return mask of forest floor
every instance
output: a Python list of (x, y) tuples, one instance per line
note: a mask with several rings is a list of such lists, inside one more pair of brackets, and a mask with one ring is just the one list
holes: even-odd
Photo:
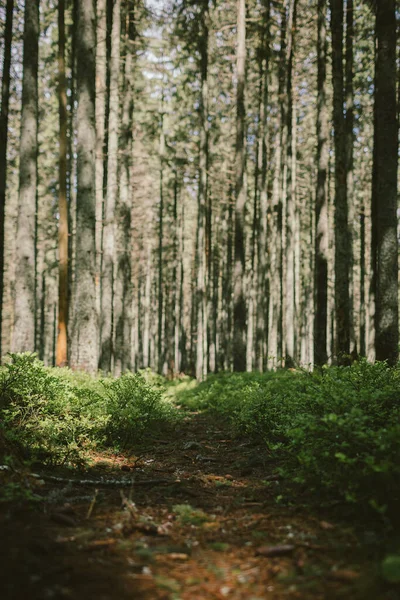
[(39, 477), (25, 474), (40, 499), (33, 508), (24, 502), (17, 508), (5, 504), (0, 510), (0, 597), (4, 600), (84, 599), (193, 600), (310, 598), (383, 599), (394, 600), (400, 597), (398, 590), (383, 587), (377, 581), (372, 553), (366, 540), (375, 534), (356, 527), (351, 521), (340, 520), (322, 510), (308, 509), (293, 498), (290, 506), (281, 506), (275, 501), (281, 484), (274, 472), (274, 465), (262, 463), (256, 445), (227, 437), (227, 426), (205, 413), (190, 413), (181, 421), (173, 433), (122, 454), (102, 453), (93, 455), (93, 466), (84, 472), (67, 469), (38, 469)]

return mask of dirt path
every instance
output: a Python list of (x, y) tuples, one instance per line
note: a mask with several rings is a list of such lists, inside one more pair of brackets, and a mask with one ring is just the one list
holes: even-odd
[[(256, 448), (226, 437), (226, 428), (202, 414), (187, 416), (170, 439), (151, 443), (129, 454), (95, 456), (96, 466), (85, 474), (66, 472), (41, 472), (42, 479), (29, 478), (43, 500), (35, 510), (3, 511), (0, 517), (1, 553), (0, 597), (4, 600), (85, 599), (193, 600), (212, 599), (252, 600), (290, 598), (389, 598), (398, 598), (372, 586), (369, 560), (351, 528), (327, 521), (323, 516), (309, 515), (293, 506), (280, 508), (276, 501), (281, 484), (274, 478), (272, 465), (262, 464)], [(50, 480), (51, 476), (62, 476), (62, 481)]]

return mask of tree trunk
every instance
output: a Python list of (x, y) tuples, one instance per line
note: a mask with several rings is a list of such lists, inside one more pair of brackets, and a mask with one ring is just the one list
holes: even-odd
[(398, 357), (398, 255), (397, 232), (397, 174), (398, 152), (398, 132), (396, 94), (396, 0), (378, 0), (376, 11), (376, 60), (375, 85), (374, 130), (373, 182), (372, 201), (372, 252), (373, 290), (375, 298), (375, 347), (377, 360), (385, 360), (394, 365)]
[(110, 85), (109, 119), (108, 124), (107, 184), (107, 192), (105, 201), (102, 249), (101, 292), (100, 347), (100, 356), (99, 365), (104, 374), (110, 372), (114, 369), (114, 314), (113, 307), (115, 291), (115, 243), (116, 229), (115, 214), (118, 191), (118, 129), (119, 107), (119, 77), (120, 55), (120, 18), (121, 0), (114, 0), (113, 9), (111, 43)]
[(39, 2), (26, 2), (25, 7), (23, 76), (20, 154), (19, 189), (19, 197), (17, 227), (16, 269), (15, 300), (15, 315), (13, 345), (13, 352), (35, 351), (36, 282), (35, 278), (36, 270), (36, 250), (35, 246), (36, 228), (37, 163), (38, 145), (37, 136), (38, 124), (38, 52), (39, 30)]
[(206, 378), (207, 372), (207, 282), (206, 230), (207, 222), (208, 192), (208, 65), (208, 0), (206, 0), (201, 18), (200, 68), (201, 74), (201, 89), (199, 113), (200, 119), (199, 177), (198, 200), (197, 247), (197, 272), (196, 295), (197, 325), (196, 361), (196, 377), (199, 382)]
[(1, 101), (0, 124), (0, 359), (2, 355), (2, 328), (3, 306), (4, 274), (4, 253), (5, 213), (7, 178), (7, 153), (8, 131), (10, 84), (11, 50), (12, 38), (12, 26), (13, 18), (14, 0), (7, 0), (6, 9), (6, 19), (4, 35), (3, 77), (2, 80)]
[(120, 178), (120, 193), (117, 203), (117, 261), (116, 284), (114, 310), (115, 314), (115, 355), (116, 375), (131, 366), (129, 358), (131, 342), (132, 314), (131, 253), (131, 237), (132, 187), (132, 142), (133, 96), (134, 42), (135, 38), (134, 19), (134, 1), (128, 0), (125, 18), (126, 28), (125, 40), (124, 87), (123, 93), (122, 116)]
[(244, 371), (246, 367), (246, 321), (245, 278), (245, 213), (246, 195), (244, 178), (246, 158), (245, 147), (245, 84), (246, 52), (246, 11), (245, 0), (238, 0), (237, 25), (237, 99), (236, 132), (235, 167), (235, 226), (234, 249), (233, 294), (234, 309), (233, 320), (233, 366), (235, 371)]
[(294, 65), (294, 55), (296, 24), (297, 0), (291, 0), (289, 7), (286, 58), (287, 56), (287, 81), (286, 85), (287, 107), (287, 127), (286, 170), (286, 234), (285, 253), (284, 307), (285, 323), (284, 329), (285, 335), (285, 366), (289, 367), (294, 365), (295, 357), (295, 321), (296, 309), (295, 286), (295, 245), (296, 223), (295, 192), (295, 175), (293, 149), (293, 141), (296, 134), (295, 130), (296, 126), (293, 95), (294, 91), (293, 75)]
[(318, 90), (317, 103), (317, 176), (316, 199), (315, 266), (315, 309), (314, 332), (314, 348), (315, 364), (320, 365), (326, 364), (328, 358), (327, 343), (328, 311), (328, 259), (329, 241), (327, 180), (329, 164), (329, 124), (327, 102), (327, 85), (326, 76), (327, 54), (327, 39), (326, 34), (327, 4), (326, 0), (319, 0), (318, 7), (318, 35), (317, 52), (318, 74), (317, 86)]
[(260, 143), (258, 156), (260, 177), (259, 212), (258, 261), (257, 284), (256, 345), (257, 367), (262, 372), (266, 365), (266, 361), (268, 338), (268, 292), (267, 269), (268, 187), (268, 152), (269, 140), (268, 117), (269, 94), (270, 38), (271, 0), (264, 0), (264, 22), (260, 70), (261, 89), (260, 98), (260, 120), (261, 124)]
[(333, 99), (333, 112), (335, 159), (335, 308), (336, 330), (336, 357), (339, 362), (346, 362), (350, 349), (350, 308), (349, 285), (351, 238), (348, 221), (347, 175), (346, 146), (346, 129), (344, 111), (344, 80), (343, 57), (343, 0), (331, 0), (332, 59)]
[(76, 235), (76, 267), (74, 291), (74, 313), (72, 330), (70, 363), (73, 368), (96, 372), (98, 365), (98, 318), (96, 308), (96, 286), (95, 282), (96, 266), (95, 226), (96, 206), (95, 181), (95, 156), (96, 146), (95, 123), (95, 13), (93, 0), (78, 0), (77, 15), (76, 54), (77, 64), (77, 202)]
[(95, 105), (96, 137), (95, 179), (96, 191), (96, 300), (97, 310), (100, 315), (101, 295), (101, 260), (103, 223), (104, 193), (105, 127), (105, 116), (107, 89), (107, 39), (108, 35), (107, 22), (107, 0), (97, 0), (96, 9), (96, 16), (97, 20), (96, 29), (97, 34), (96, 39), (96, 101)]
[(58, 62), (59, 80), (58, 84), (59, 102), (59, 278), (58, 301), (58, 331), (56, 357), (56, 365), (60, 367), (67, 365), (67, 332), (68, 310), (68, 216), (67, 193), (67, 103), (65, 63), (65, 0), (59, 0), (58, 7), (58, 23), (59, 35)]

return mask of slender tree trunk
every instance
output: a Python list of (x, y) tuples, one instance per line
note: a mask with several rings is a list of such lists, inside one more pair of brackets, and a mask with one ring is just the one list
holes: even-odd
[(98, 321), (96, 307), (96, 286), (95, 282), (96, 266), (95, 225), (96, 205), (95, 182), (95, 156), (96, 146), (95, 123), (95, 13), (93, 0), (78, 0), (77, 15), (76, 55), (77, 63), (77, 220), (76, 229), (76, 258), (74, 294), (74, 313), (72, 330), (70, 363), (73, 368), (96, 372), (98, 364)]
[(207, 352), (208, 348), (207, 337), (207, 269), (206, 238), (208, 195), (208, 70), (208, 0), (207, 0), (201, 15), (202, 25), (202, 31), (200, 49), (201, 90), (199, 111), (200, 119), (199, 179), (198, 198), (197, 247), (197, 272), (196, 295), (197, 325), (196, 361), (196, 377), (200, 382), (207, 376)]
[(115, 324), (116, 337), (115, 346), (116, 374), (131, 366), (129, 358), (131, 342), (132, 314), (131, 306), (133, 301), (131, 279), (131, 238), (132, 186), (132, 152), (133, 96), (134, 50), (133, 44), (135, 39), (134, 17), (134, 1), (130, 0), (127, 4), (127, 9), (125, 17), (126, 26), (125, 45), (124, 84), (122, 110), (121, 153), (120, 170), (120, 193), (117, 203), (117, 260), (116, 287), (114, 308), (115, 312)]
[(398, 327), (398, 257), (397, 230), (397, 176), (398, 154), (398, 133), (396, 91), (396, 0), (379, 0), (376, 6), (376, 60), (375, 85), (374, 130), (373, 184), (372, 201), (372, 254), (373, 288), (375, 299), (375, 347), (377, 360), (387, 360), (391, 365), (397, 361), (399, 336)]
[(316, 193), (315, 272), (315, 309), (314, 332), (314, 349), (315, 361), (318, 366), (326, 363), (328, 358), (327, 343), (328, 313), (328, 261), (329, 239), (328, 216), (328, 200), (327, 189), (329, 161), (329, 125), (327, 101), (327, 85), (326, 76), (327, 54), (327, 39), (326, 34), (327, 4), (326, 0), (319, 0), (318, 7), (318, 38), (317, 49), (318, 77), (317, 86), (318, 90), (317, 105), (317, 182)]
[(271, 0), (264, 0), (264, 35), (261, 53), (260, 78), (262, 87), (260, 95), (260, 108), (261, 136), (258, 158), (261, 178), (260, 185), (259, 214), (258, 261), (257, 286), (258, 290), (257, 307), (256, 345), (257, 363), (258, 370), (263, 371), (266, 365), (266, 350), (268, 343), (268, 297), (267, 266), (268, 190), (268, 151), (269, 141), (268, 114), (269, 94), (270, 36)]
[(336, 355), (339, 362), (345, 361), (350, 349), (350, 307), (349, 284), (351, 241), (348, 219), (346, 138), (346, 128), (344, 110), (344, 80), (343, 57), (343, 0), (331, 0), (332, 59), (333, 99), (333, 112), (335, 155), (335, 308), (336, 330)]
[(59, 35), (58, 62), (59, 80), (58, 84), (59, 102), (59, 127), (60, 131), (59, 154), (59, 279), (58, 302), (58, 331), (56, 357), (56, 365), (60, 367), (67, 365), (67, 333), (68, 311), (68, 216), (67, 193), (67, 103), (65, 61), (65, 0), (59, 0), (58, 7), (58, 23)]
[(36, 205), (37, 183), (37, 165), (38, 143), (37, 139), (38, 121), (38, 52), (39, 30), (39, 2), (26, 2), (25, 9), (23, 75), (20, 153), (19, 196), (17, 227), (15, 305), (15, 317), (13, 343), (13, 352), (35, 351), (36, 281), (35, 277), (36, 271)]
[(10, 87), (11, 50), (12, 40), (12, 26), (13, 20), (14, 0), (7, 0), (6, 9), (6, 19), (4, 36), (3, 75), (2, 81), (0, 123), (0, 360), (2, 355), (2, 332), (3, 310), (4, 270), (4, 258), (5, 246), (4, 242), (5, 226), (5, 214), (7, 179), (7, 153), (8, 131), (9, 109)]
[(96, 188), (96, 300), (97, 310), (100, 315), (101, 295), (101, 268), (104, 197), (104, 172), (105, 130), (105, 116), (107, 88), (107, 0), (97, 0), (96, 9), (96, 17), (97, 21), (96, 28), (97, 37), (96, 42), (96, 102), (95, 106), (96, 134), (95, 182)]
[(285, 335), (285, 365), (289, 367), (294, 365), (295, 355), (295, 319), (296, 309), (295, 286), (295, 234), (296, 230), (295, 189), (294, 181), (295, 173), (293, 162), (293, 140), (295, 133), (296, 124), (294, 120), (294, 89), (293, 78), (297, 4), (297, 0), (291, 0), (289, 6), (288, 23), (287, 46), (286, 52), (287, 60), (287, 81), (286, 85), (287, 93), (287, 137), (286, 160), (286, 230), (285, 256), (284, 305), (285, 325), (284, 329)]
[(268, 326), (268, 368), (275, 368), (281, 363), (283, 339), (282, 315), (283, 297), (283, 249), (284, 245), (283, 210), (283, 202), (286, 188), (285, 173), (287, 133), (287, 104), (285, 80), (286, 60), (287, 12), (286, 5), (282, 7), (282, 16), (280, 30), (280, 41), (278, 87), (278, 93), (280, 113), (279, 120), (279, 129), (275, 137), (275, 168), (273, 186), (272, 203), (270, 215), (269, 289)]
[(246, 367), (246, 321), (245, 278), (245, 213), (246, 195), (244, 178), (246, 158), (245, 147), (245, 100), (246, 36), (246, 11), (245, 0), (238, 0), (237, 25), (237, 101), (236, 134), (235, 171), (236, 180), (235, 185), (235, 228), (234, 251), (233, 293), (234, 301), (233, 330), (233, 365), (235, 371), (244, 371)]
[(159, 232), (158, 255), (158, 325), (157, 348), (157, 364), (159, 373), (163, 373), (164, 363), (164, 330), (163, 325), (164, 303), (163, 274), (163, 261), (164, 229), (164, 176), (163, 172), (164, 166), (165, 143), (164, 122), (164, 99), (162, 98), (160, 117), (160, 127), (159, 150), (160, 163), (159, 186)]
[(115, 215), (118, 192), (118, 129), (119, 107), (119, 77), (120, 55), (120, 40), (121, 24), (120, 20), (121, 0), (114, 0), (113, 7), (111, 43), (110, 92), (108, 131), (107, 178), (107, 192), (105, 201), (103, 233), (101, 283), (100, 356), (99, 366), (104, 373), (112, 371), (114, 367), (114, 343), (115, 327), (113, 306), (115, 294), (115, 263), (116, 253), (115, 246), (116, 226)]
[(354, 87), (353, 83), (354, 59), (354, 5), (353, 0), (346, 0), (346, 24), (345, 77), (345, 92), (346, 114), (345, 124), (346, 134), (346, 188), (348, 208), (348, 219), (350, 240), (348, 245), (350, 253), (348, 258), (349, 266), (349, 336), (350, 334), (349, 347), (350, 352), (353, 357), (358, 356), (357, 323), (356, 299), (359, 295), (356, 273), (356, 265), (354, 248), (356, 203), (354, 193), (354, 161), (353, 157), (354, 151)]

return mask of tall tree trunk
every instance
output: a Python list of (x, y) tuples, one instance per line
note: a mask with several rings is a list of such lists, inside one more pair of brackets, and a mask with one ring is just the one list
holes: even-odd
[(295, 354), (295, 319), (296, 309), (295, 286), (295, 244), (296, 222), (295, 193), (295, 175), (293, 149), (293, 141), (296, 134), (295, 130), (296, 126), (294, 106), (294, 85), (293, 80), (295, 40), (297, 9), (297, 0), (291, 0), (289, 6), (286, 55), (287, 59), (287, 71), (286, 94), (288, 103), (286, 116), (287, 120), (286, 177), (286, 220), (285, 267), (284, 294), (284, 306), (285, 324), (284, 328), (285, 338), (285, 366), (294, 366)]
[(120, 55), (120, 38), (121, 24), (120, 20), (121, 0), (114, 0), (113, 7), (111, 43), (110, 92), (108, 131), (107, 178), (107, 192), (105, 202), (102, 248), (101, 295), (100, 346), (100, 358), (99, 365), (104, 373), (112, 371), (114, 366), (114, 314), (113, 307), (115, 291), (115, 243), (116, 229), (115, 214), (118, 192), (118, 129), (119, 107), (119, 77)]
[(96, 266), (95, 225), (96, 206), (95, 183), (95, 156), (96, 146), (95, 123), (95, 13), (93, 0), (77, 0), (77, 24), (76, 47), (77, 72), (77, 199), (76, 240), (76, 269), (74, 291), (74, 311), (72, 331), (70, 364), (73, 368), (96, 372), (98, 365), (98, 318), (96, 308), (96, 286), (95, 282)]
[(379, 0), (376, 6), (376, 60), (375, 85), (374, 130), (373, 182), (372, 201), (372, 250), (373, 290), (375, 298), (375, 347), (377, 360), (386, 360), (393, 365), (398, 359), (398, 255), (397, 232), (397, 176), (398, 154), (398, 133), (396, 91), (396, 0)]
[(275, 368), (281, 363), (282, 355), (282, 320), (283, 288), (282, 284), (283, 276), (283, 249), (284, 241), (283, 236), (284, 232), (283, 223), (283, 201), (286, 188), (285, 176), (286, 149), (287, 105), (285, 79), (286, 61), (287, 12), (285, 3), (281, 10), (279, 66), (278, 82), (279, 116), (279, 129), (275, 137), (275, 167), (270, 217), (269, 254), (269, 277), (268, 336), (268, 368)]
[(343, 23), (344, 17), (343, 0), (331, 0), (332, 59), (333, 99), (333, 112), (335, 159), (335, 308), (336, 330), (336, 355), (339, 362), (345, 361), (350, 349), (350, 308), (349, 283), (351, 240), (348, 219), (346, 142), (346, 128), (344, 110), (344, 80), (343, 57)]
[(245, 278), (245, 216), (246, 194), (244, 177), (246, 160), (245, 145), (245, 100), (246, 36), (246, 9), (245, 0), (238, 0), (237, 9), (237, 103), (236, 126), (235, 175), (235, 226), (234, 249), (233, 296), (234, 307), (233, 324), (233, 365), (235, 371), (244, 371), (246, 367), (246, 321)]
[(196, 361), (196, 379), (201, 381), (207, 376), (207, 352), (208, 348), (207, 339), (207, 271), (206, 238), (208, 195), (208, 74), (208, 0), (205, 0), (204, 8), (201, 15), (200, 69), (201, 73), (201, 89), (199, 113), (200, 119), (199, 177), (198, 200), (197, 249), (197, 275), (196, 292), (197, 326)]
[(67, 103), (65, 61), (65, 0), (59, 0), (58, 7), (58, 27), (59, 33), (58, 64), (59, 80), (58, 84), (59, 106), (59, 224), (59, 279), (58, 302), (58, 331), (56, 357), (56, 365), (60, 367), (67, 365), (67, 332), (68, 310), (68, 216), (67, 193)]
[(164, 91), (163, 93), (160, 114), (160, 126), (159, 149), (160, 166), (159, 181), (159, 232), (158, 255), (158, 313), (157, 360), (158, 372), (162, 374), (164, 367), (164, 329), (163, 325), (164, 305), (163, 272), (163, 256), (164, 234), (164, 176), (163, 171), (165, 164), (165, 144), (164, 121)]
[(262, 372), (266, 365), (266, 350), (268, 342), (268, 297), (267, 264), (268, 184), (268, 152), (269, 140), (268, 117), (269, 92), (270, 36), (271, 0), (263, 0), (264, 12), (263, 43), (261, 50), (260, 78), (262, 87), (260, 95), (260, 118), (261, 126), (260, 145), (258, 157), (261, 178), (260, 185), (259, 214), (258, 261), (257, 286), (258, 291), (257, 302), (256, 348), (257, 362), (257, 368)]
[(107, 0), (97, 0), (96, 7), (96, 93), (95, 113), (96, 129), (96, 147), (95, 170), (96, 200), (96, 301), (98, 313), (100, 314), (101, 296), (101, 259), (103, 226), (104, 190), (105, 118), (107, 87), (107, 40), (108, 36), (107, 19)]
[(316, 199), (315, 266), (315, 309), (314, 332), (314, 348), (315, 364), (320, 365), (326, 364), (328, 358), (327, 343), (328, 311), (328, 259), (329, 241), (327, 179), (329, 164), (329, 125), (327, 101), (327, 84), (326, 77), (327, 55), (327, 39), (326, 34), (327, 0), (318, 0), (318, 33), (317, 52), (318, 74), (317, 86), (318, 90), (317, 105), (317, 176)]
[(0, 359), (2, 355), (2, 331), (3, 309), (4, 271), (4, 257), (5, 247), (4, 243), (5, 223), (5, 213), (7, 178), (7, 153), (8, 131), (10, 84), (11, 50), (12, 40), (12, 26), (13, 20), (14, 0), (7, 0), (6, 9), (6, 18), (4, 38), (3, 73), (1, 95), (0, 130)]
[(38, 128), (38, 55), (39, 29), (39, 2), (26, 2), (25, 9), (23, 75), (20, 153), (19, 196), (17, 228), (15, 304), (15, 316), (13, 342), (13, 352), (35, 351), (35, 331), (36, 297), (35, 293), (36, 255), (35, 241), (36, 235), (37, 158), (38, 150), (37, 132)]
[(116, 284), (114, 310), (115, 314), (115, 347), (116, 375), (131, 366), (129, 361), (131, 341), (132, 315), (131, 254), (131, 223), (132, 201), (132, 142), (133, 98), (133, 83), (135, 27), (134, 22), (135, 14), (134, 10), (135, 6), (133, 0), (128, 0), (126, 4), (125, 25), (126, 29), (125, 40), (124, 87), (123, 91), (122, 116), (120, 178), (120, 193), (117, 203), (117, 261)]
[(349, 241), (349, 255), (348, 259), (349, 267), (349, 349), (352, 356), (356, 357), (358, 353), (357, 326), (358, 320), (356, 306), (356, 300), (359, 296), (358, 281), (356, 274), (358, 269), (356, 264), (354, 247), (355, 239), (355, 224), (356, 204), (354, 192), (354, 161), (353, 157), (354, 151), (354, 86), (353, 82), (354, 60), (354, 5), (353, 0), (346, 0), (346, 39), (345, 43), (346, 47), (345, 54), (345, 93), (346, 115), (345, 123), (346, 135), (346, 188), (348, 208), (348, 219), (350, 240)]

